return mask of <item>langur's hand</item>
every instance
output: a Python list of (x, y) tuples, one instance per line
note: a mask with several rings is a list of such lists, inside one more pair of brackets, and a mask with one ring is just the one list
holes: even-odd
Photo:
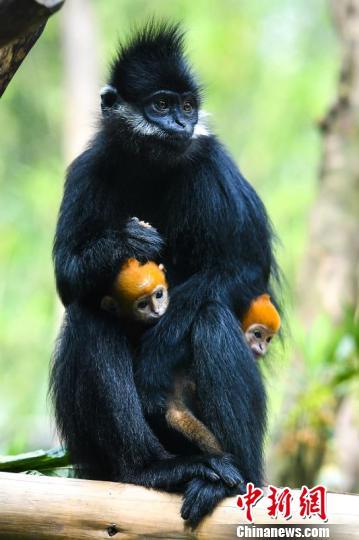
[(146, 228), (155, 228), (148, 222), (146, 222), (142, 220), (140, 220), (136, 217), (133, 217), (129, 220), (132, 221), (136, 222), (140, 225)]
[(127, 238), (128, 245), (133, 252), (133, 257), (141, 261), (139, 262), (144, 262), (158, 258), (159, 255), (163, 247), (164, 243), (162, 238), (156, 229), (147, 223), (141, 222), (138, 218), (134, 217), (129, 219), (125, 227), (125, 231)]
[[(140, 220), (139, 220), (139, 224), (146, 228), (150, 228), (152, 227), (150, 223)], [(131, 218), (133, 219), (137, 219), (139, 218)]]

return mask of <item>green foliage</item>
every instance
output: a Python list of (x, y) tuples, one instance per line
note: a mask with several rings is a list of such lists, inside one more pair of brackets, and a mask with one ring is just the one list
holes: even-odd
[(341, 323), (334, 327), (329, 317), (323, 314), (318, 316), (312, 327), (310, 332), (306, 335), (301, 347), (308, 362), (315, 366), (331, 366), (337, 373), (343, 369), (343, 366), (351, 366), (351, 370), (358, 370), (359, 336), (359, 328), (352, 309), (347, 309)]
[(61, 448), (54, 448), (48, 451), (38, 450), (16, 455), (4, 456), (0, 456), (0, 471), (5, 472), (21, 472), (28, 471), (31, 469), (35, 469), (38, 471), (45, 471), (68, 466), (69, 464), (68, 454)]
[(16, 455), (4, 456), (0, 456), (0, 472), (24, 473), (34, 475), (41, 475), (66, 478), (72, 478), (75, 476), (73, 467), (69, 464), (69, 456), (63, 448), (59, 447), (47, 451), (39, 450)]
[[(309, 485), (315, 482), (334, 433), (336, 414), (344, 397), (348, 395), (359, 395), (359, 326), (355, 320), (353, 311), (348, 309), (341, 324), (334, 326), (328, 317), (322, 314), (318, 315), (309, 332), (301, 331), (299, 322), (296, 333), (298, 349), (300, 356), (289, 369), (290, 374), (295, 373), (297, 380), (300, 376), (306, 384), (299, 384), (299, 391), (293, 390), (294, 403), (286, 414), (281, 427), (281, 432), (276, 450), (276, 475), (279, 483), (289, 484), (293, 487), (299, 487), (304, 484)], [(288, 455), (291, 459), (288, 463)]]
[[(153, 17), (182, 21), (187, 31), (188, 50), (205, 84), (205, 108), (213, 113), (212, 127), (226, 142), (244, 173), (256, 187), (264, 200), (281, 240), (279, 258), (289, 285), (286, 305), (291, 303), (297, 268), (305, 242), (306, 222), (315, 191), (320, 150), (316, 121), (324, 113), (334, 94), (337, 72), (337, 49), (324, 0), (305, 2), (298, 0), (255, 0), (244, 2), (233, 0), (178, 0), (171, 2), (164, 0), (109, 0), (94, 3), (103, 81), (118, 38), (127, 35), (133, 27)], [(60, 317), (60, 310), (56, 299), (51, 258), (52, 239), (61, 195), (65, 166), (62, 150), (65, 95), (61, 40), (61, 12), (50, 20), (44, 33), (9, 86), (0, 104), (0, 191), (0, 453), (21, 451), (49, 443), (48, 411), (46, 405), (48, 365)], [(330, 329), (322, 327), (323, 340)]]

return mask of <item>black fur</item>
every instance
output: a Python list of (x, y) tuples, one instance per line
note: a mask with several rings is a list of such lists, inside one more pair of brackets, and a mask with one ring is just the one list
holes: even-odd
[[(263, 204), (216, 138), (212, 135), (193, 137), (190, 145), (181, 151), (164, 137), (135, 131), (111, 103), (97, 134), (87, 150), (75, 160), (69, 169), (54, 243), (54, 260), (58, 292), (66, 308), (66, 316), (55, 353), (51, 386), (59, 429), (81, 476), (122, 481), (171, 490), (184, 490), (183, 515), (193, 526), (226, 495), (240, 489), (242, 479), (260, 484), (262, 476), (262, 446), (265, 423), (265, 394), (260, 375), (234, 314), (241, 315), (255, 296), (267, 291), (275, 266), (271, 245), (271, 231)], [(130, 105), (136, 113), (141, 111), (139, 104), (146, 95), (161, 89), (195, 93), (199, 103), (198, 86), (183, 56), (181, 34), (177, 27), (151, 25), (133, 39), (128, 47), (121, 49), (119, 59), (113, 64), (110, 83), (116, 88), (122, 104)], [(100, 299), (109, 289), (124, 260), (130, 257), (164, 262), (172, 294), (169, 309), (159, 323), (144, 334), (136, 358), (125, 331), (111, 315), (100, 310)], [(155, 426), (162, 423), (166, 397), (172, 386), (174, 369), (190, 364), (195, 373), (199, 416), (220, 440), (227, 454), (221, 457), (203, 456), (183, 438), (171, 447), (169, 433)], [(156, 229), (144, 229), (132, 216), (151, 223)]]

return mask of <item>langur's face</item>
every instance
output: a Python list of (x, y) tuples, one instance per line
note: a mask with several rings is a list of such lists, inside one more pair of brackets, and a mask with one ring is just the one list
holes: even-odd
[(169, 301), (168, 289), (162, 285), (158, 285), (150, 295), (145, 295), (138, 298), (133, 305), (132, 314), (133, 318), (144, 323), (149, 324), (156, 322), (165, 312), (167, 309)]
[(159, 90), (145, 99), (142, 105), (142, 110), (145, 121), (148, 123), (149, 130), (152, 130), (169, 143), (180, 150), (187, 148), (191, 141), (198, 118), (198, 105), (195, 97), (191, 92), (181, 93), (165, 90)]
[(245, 337), (250, 348), (257, 359), (265, 355), (267, 351), (269, 345), (274, 335), (274, 332), (264, 325), (260, 324), (254, 324), (249, 327), (245, 333)]
[(107, 86), (102, 89), (101, 97), (102, 101), (102, 109), (105, 117), (111, 117), (117, 120), (119, 126), (131, 135), (130, 139), (138, 143), (151, 143), (159, 152), (161, 147), (179, 155), (183, 154), (189, 147), (192, 141), (201, 135), (208, 135), (205, 119), (206, 113), (198, 110), (198, 100), (195, 94), (191, 92), (180, 93), (168, 90), (160, 90), (150, 94), (144, 99), (136, 103), (128, 103), (122, 100), (114, 87)]

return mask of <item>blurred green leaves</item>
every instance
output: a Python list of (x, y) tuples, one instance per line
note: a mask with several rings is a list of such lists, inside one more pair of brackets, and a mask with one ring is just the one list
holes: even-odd
[(67, 453), (61, 448), (56, 448), (46, 451), (38, 450), (12, 456), (0, 456), (0, 471), (5, 472), (23, 472), (32, 469), (40, 471), (44, 469), (67, 466), (69, 463)]
[(43, 450), (39, 450), (16, 455), (6, 456), (0, 456), (0, 472), (24, 473), (29, 474), (62, 477), (70, 478), (74, 477), (74, 471), (72, 467), (69, 463), (69, 458), (65, 450), (60, 447), (45, 451)]

